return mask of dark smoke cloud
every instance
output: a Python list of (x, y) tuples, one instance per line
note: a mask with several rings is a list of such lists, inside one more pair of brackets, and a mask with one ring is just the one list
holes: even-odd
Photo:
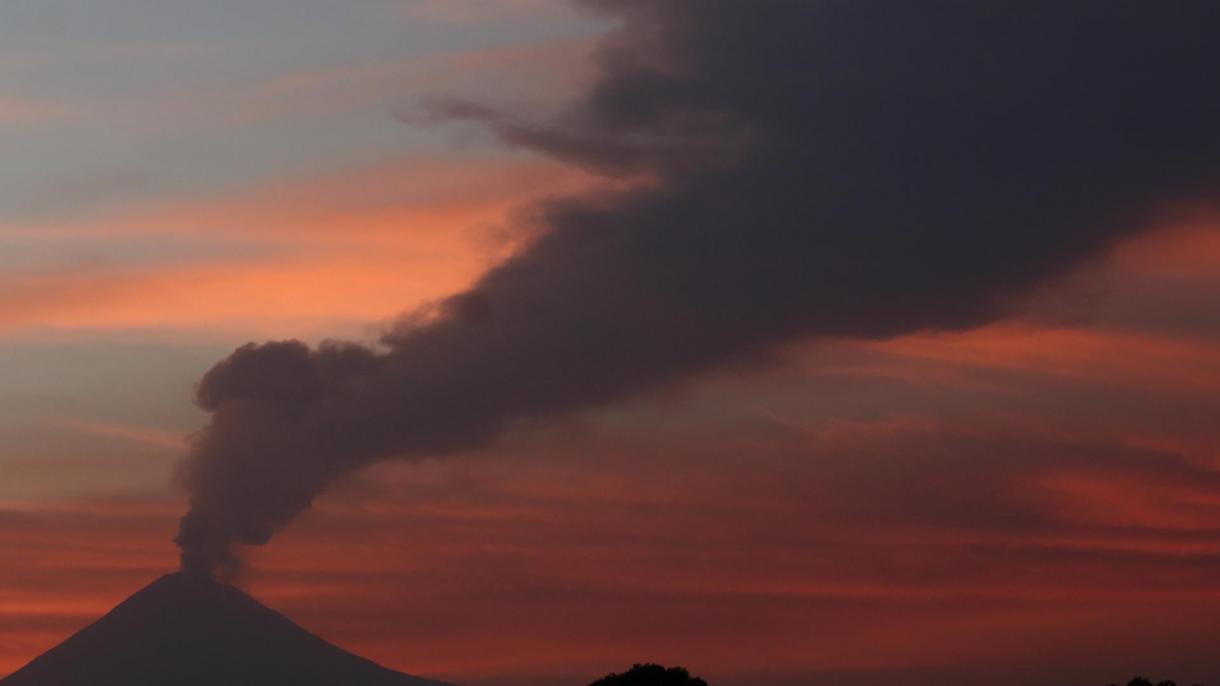
[(887, 337), (918, 329), (970, 327), (1003, 315), (1015, 296), (1147, 225), (1150, 211), (1175, 202), (1209, 202), (1220, 182), (1219, 4), (1214, 2), (1038, 1), (884, 2), (771, 0), (588, 0), (587, 4), (623, 19), (600, 53), (601, 75), (584, 100), (546, 125), (526, 122), (477, 104), (449, 102), (439, 106), (450, 117), (480, 120), (507, 141), (610, 174), (644, 174), (652, 181), (632, 192), (555, 201), (541, 209), (547, 229), (530, 247), (442, 305), (431, 319), (414, 318), (386, 333), (381, 350), (334, 342), (313, 350), (296, 341), (244, 346), (206, 374), (197, 401), (212, 415), (183, 469), (192, 502), (179, 536), (186, 568), (205, 570), (234, 564), (234, 546), (263, 544), (337, 478), (381, 458), (430, 456), (487, 445), (514, 422), (601, 406), (730, 363), (797, 336)]

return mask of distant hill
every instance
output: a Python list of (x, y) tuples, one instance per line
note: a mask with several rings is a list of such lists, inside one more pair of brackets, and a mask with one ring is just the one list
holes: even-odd
[(389, 670), (316, 637), (235, 587), (208, 580), (172, 574), (162, 577), (117, 606), (111, 612), (1, 681), (0, 686), (443, 686), (443, 684)]

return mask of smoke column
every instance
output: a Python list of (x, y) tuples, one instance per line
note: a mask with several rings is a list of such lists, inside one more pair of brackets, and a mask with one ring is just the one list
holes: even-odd
[(1220, 183), (1219, 2), (1201, 1), (1045, 0), (994, 1), (585, 0), (582, 4), (622, 20), (599, 51), (600, 75), (583, 99), (548, 123), (531, 123), (473, 102), (434, 102), (437, 114), (490, 127), (506, 142), (611, 175), (639, 174), (652, 180), (634, 190), (553, 201), (540, 208), (546, 229), (533, 244), (445, 302), (428, 318), (411, 318), (386, 332), (379, 348), (334, 342), (314, 349), (293, 341), (246, 345), (208, 371), (197, 387), (197, 402), (211, 415), (182, 469), (191, 504), (177, 539), (186, 570), (221, 573), (237, 564), (237, 546), (263, 544), (338, 478), (381, 459), (433, 456), (488, 445), (514, 423), (596, 408), (715, 369), (798, 337), (889, 337), (920, 329), (970, 328), (1004, 315), (1021, 293), (1147, 226), (1150, 213), (1169, 204), (1211, 202)]

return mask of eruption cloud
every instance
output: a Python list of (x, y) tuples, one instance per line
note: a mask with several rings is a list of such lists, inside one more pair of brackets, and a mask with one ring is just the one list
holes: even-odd
[(889, 337), (925, 328), (962, 329), (1003, 316), (1023, 292), (1149, 225), (1150, 214), (1169, 204), (1211, 202), (1220, 183), (1219, 4), (1210, 0), (978, 1), (584, 0), (583, 4), (621, 19), (599, 50), (599, 76), (583, 98), (547, 124), (531, 123), (474, 102), (434, 102), (437, 114), (490, 127), (505, 141), (611, 175), (641, 175), (650, 180), (629, 190), (555, 200), (538, 209), (546, 228), (535, 241), (426, 318), (410, 318), (386, 332), (379, 348), (333, 341), (315, 349), (294, 341), (244, 345), (208, 372), (197, 387), (197, 403), (211, 415), (181, 470), (191, 501), (178, 538), (185, 569), (209, 574), (235, 566), (238, 546), (263, 544), (338, 478), (381, 459), (436, 456), (488, 445), (511, 425), (607, 405), (748, 358), (798, 337)]

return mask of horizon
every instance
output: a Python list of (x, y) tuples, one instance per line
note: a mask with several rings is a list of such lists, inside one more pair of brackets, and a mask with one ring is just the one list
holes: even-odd
[(902, 3), (658, 0), (256, 0), (246, 3), (44, 0), (0, 7), (0, 549), (0, 680), (73, 635), (161, 576), (180, 569), (232, 584), (327, 642), (393, 670), (466, 686), (580, 686), (640, 663), (681, 666), (713, 686), (1019, 684), (1104, 686), (1140, 675), (1220, 686), (1220, 338), (1220, 99), (1206, 83), (1220, 68), (1213, 3)]

